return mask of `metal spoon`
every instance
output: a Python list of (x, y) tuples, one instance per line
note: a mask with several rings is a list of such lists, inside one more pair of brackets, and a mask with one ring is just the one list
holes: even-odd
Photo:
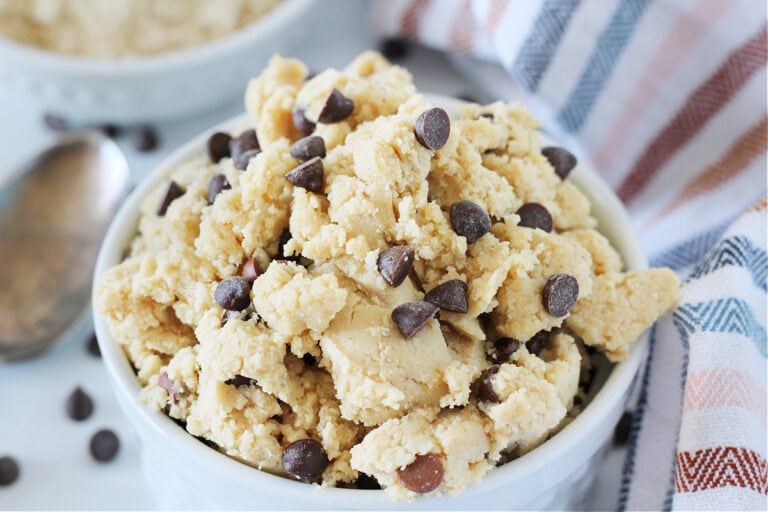
[(119, 148), (107, 138), (97, 133), (86, 132), (64, 136), (57, 144), (42, 153), (0, 186), (0, 362), (26, 358), (40, 353), (71, 334), (87, 318), (92, 275), (100, 243), (117, 208), (130, 190), (130, 176), (127, 162)]

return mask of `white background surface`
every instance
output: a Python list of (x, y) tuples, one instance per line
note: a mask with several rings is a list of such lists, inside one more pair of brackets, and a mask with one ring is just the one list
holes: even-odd
[[(13, 455), (21, 465), (21, 478), (11, 487), (0, 487), (0, 510), (25, 509), (153, 509), (154, 505), (140, 470), (137, 441), (133, 436), (112, 395), (105, 370), (99, 360), (88, 354), (84, 348), (91, 328), (86, 326), (82, 331), (38, 359), (0, 367), (0, 456)], [(369, 22), (369, 3), (350, 0), (322, 0), (316, 9), (312, 31), (292, 53), (306, 62), (312, 71), (328, 67), (342, 67), (361, 51), (377, 47), (378, 42)], [(56, 138), (42, 123), (43, 112), (33, 102), (17, 96), (14, 91), (0, 89), (0, 179)], [(206, 113), (157, 125), (162, 146), (147, 155), (134, 152), (125, 138), (117, 140), (130, 162), (134, 183), (142, 178), (173, 149), (193, 136), (243, 110), (242, 98), (233, 98), (231, 102)], [(448, 95), (470, 94), (482, 100), (514, 96), (514, 90), (482, 91), (476, 83), (488, 83), (488, 79), (469, 81), (441, 54), (416, 47), (401, 63), (412, 72), (417, 87), (423, 91)], [(599, 477), (586, 508), (594, 510), (615, 509), (624, 451), (614, 448), (599, 471)], [(91, 435), (103, 427), (117, 431), (122, 443), (121, 450), (114, 462), (101, 465), (91, 459), (87, 448)], [(95, 400), (94, 415), (82, 422), (74, 422), (65, 415), (64, 407), (67, 396), (78, 384)]]

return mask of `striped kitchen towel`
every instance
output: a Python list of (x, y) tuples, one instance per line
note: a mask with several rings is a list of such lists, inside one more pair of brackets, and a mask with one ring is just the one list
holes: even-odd
[(681, 306), (658, 323), (652, 334), (649, 363), (644, 370), (618, 508), (623, 509), (766, 510), (766, 212), (768, 121), (766, 106), (768, 48), (765, 1), (744, 0), (380, 0), (374, 19), (381, 34), (404, 36), (449, 52), (464, 69), (477, 70), (475, 77), (495, 98), (524, 101), (542, 121), (545, 129), (599, 171), (624, 202), (654, 266), (671, 266), (685, 282)]

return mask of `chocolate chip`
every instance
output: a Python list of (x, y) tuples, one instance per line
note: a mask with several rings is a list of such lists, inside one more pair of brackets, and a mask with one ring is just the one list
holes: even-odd
[(410, 50), (410, 45), (407, 40), (400, 38), (387, 38), (382, 41), (380, 47), (380, 51), (387, 60), (397, 60), (406, 57)]
[(353, 100), (347, 97), (342, 93), (338, 89), (334, 88), (329, 95), (318, 117), (318, 123), (329, 124), (339, 122), (347, 117), (353, 112), (355, 105)]
[(561, 179), (565, 179), (576, 165), (577, 161), (576, 157), (571, 153), (563, 148), (551, 146), (542, 149), (542, 153), (554, 168), (555, 172)]
[(291, 147), (289, 151), (290, 155), (298, 160), (305, 161), (315, 157), (320, 157), (322, 158), (326, 156), (326, 149), (324, 139), (318, 136), (307, 136), (295, 142)]
[(230, 156), (230, 147), (229, 145), (232, 138), (229, 134), (221, 132), (216, 132), (210, 136), (207, 142), (207, 153), (209, 158), (212, 163), (217, 163), (224, 158)]
[(278, 243), (278, 251), (276, 255), (276, 259), (286, 259), (287, 257), (284, 251), (285, 245), (292, 239), (292, 235), (288, 229), (285, 229), (281, 234)]
[(101, 355), (100, 348), (95, 333), (92, 333), (89, 337), (86, 345), (86, 349), (89, 354), (100, 359)]
[(99, 462), (109, 462), (117, 455), (120, 445), (119, 439), (115, 433), (108, 429), (104, 429), (95, 433), (91, 439), (90, 444), (90, 452), (93, 458)]
[(236, 376), (225, 381), (225, 384), (230, 385), (237, 387), (256, 385), (257, 384), (256, 380), (242, 375), (236, 375)]
[(355, 488), (363, 490), (380, 490), (381, 487), (378, 481), (373, 477), (359, 471), (358, 476), (355, 482)]
[(239, 170), (246, 170), (251, 160), (258, 155), (262, 151), (259, 149), (252, 149), (239, 154), (237, 158), (233, 162), (235, 168)]
[(532, 338), (525, 342), (525, 346), (529, 353), (533, 355), (538, 357), (544, 349), (546, 345), (549, 340), (550, 332), (542, 330), (535, 334)]
[(309, 481), (319, 477), (328, 465), (329, 461), (326, 453), (321, 443), (312, 439), (304, 439), (294, 442), (287, 446), (283, 453), (282, 464), (285, 471), (291, 476), (300, 480)]
[(81, 421), (90, 417), (93, 411), (93, 402), (89, 395), (84, 392), (80, 387), (77, 387), (69, 396), (66, 402), (66, 414), (72, 419), (76, 421)]
[(227, 179), (225, 175), (221, 174), (217, 174), (212, 177), (209, 183), (208, 190), (208, 204), (211, 205), (214, 203), (216, 197), (224, 190), (231, 189), (231, 186)]
[(14, 483), (18, 479), (20, 472), (19, 464), (12, 456), (4, 456), (0, 458), (0, 486), (8, 486)]
[(305, 117), (305, 109), (301, 108), (295, 108), (292, 113), (292, 117), (294, 125), (298, 131), (305, 135), (308, 135), (315, 131), (316, 124)]
[(466, 237), (468, 244), (472, 244), (485, 234), (489, 232), (491, 228), (491, 221), (489, 216), (485, 210), (477, 204), (467, 200), (461, 200), (451, 204), (449, 213), (450, 221), (453, 229), (458, 235)]
[(233, 138), (229, 141), (229, 145), (230, 155), (233, 161), (237, 161), (238, 157), (247, 151), (256, 150), (261, 150), (255, 129), (251, 129), (245, 131), (237, 137)]
[(520, 221), (518, 225), (534, 229), (538, 228), (546, 232), (551, 232), (553, 228), (553, 222), (552, 217), (548, 210), (543, 205), (533, 202), (523, 204), (516, 212), (520, 217)]
[(625, 445), (629, 440), (632, 425), (633, 415), (630, 411), (625, 411), (619, 421), (615, 428), (613, 440), (616, 445)]
[(486, 118), (492, 120), (494, 119), (494, 115), (491, 113), (485, 112), (487, 113), (481, 113), (480, 116), (482, 118)]
[(492, 387), (491, 377), (499, 372), (499, 366), (495, 365), (488, 368), (482, 372), (477, 392), (477, 398), (479, 401), (493, 403), (498, 403), (502, 402)]
[(250, 296), (251, 282), (244, 278), (239, 277), (230, 277), (223, 280), (218, 284), (214, 292), (214, 297), (217, 303), (224, 309), (235, 311), (240, 311), (246, 309), (250, 303)]
[(433, 108), (424, 112), (418, 117), (414, 126), (414, 133), (419, 143), (426, 148), (435, 151), (441, 149), (448, 140), (450, 132), (450, 121), (447, 113), (442, 108)]
[(69, 122), (62, 116), (52, 113), (46, 113), (43, 118), (43, 121), (46, 127), (53, 131), (60, 132), (65, 131), (69, 129)]
[(569, 313), (570, 309), (574, 306), (578, 298), (579, 290), (578, 282), (575, 277), (564, 273), (560, 273), (549, 277), (542, 291), (542, 299), (545, 310), (551, 315), (555, 317), (562, 317)]
[(468, 300), (467, 296), (468, 288), (467, 284), (463, 281), (458, 279), (453, 279), (445, 282), (435, 287), (427, 293), (424, 300), (433, 304), (444, 310), (459, 313), (466, 313), (468, 310)]
[(419, 493), (428, 493), (438, 488), (443, 479), (444, 473), (444, 466), (441, 458), (433, 454), (424, 454), (422, 455), (417, 455), (414, 461), (410, 464), (403, 468), (399, 468), (396, 472), (400, 483), (408, 490)]
[(175, 181), (171, 180), (169, 183), (167, 190), (160, 203), (157, 210), (157, 216), (164, 216), (168, 208), (173, 201), (182, 196), (186, 192)]
[(312, 354), (306, 353), (302, 356), (303, 363), (307, 366), (317, 366), (317, 360)]
[(400, 246), (394, 246), (381, 252), (378, 257), (377, 264), (378, 269), (383, 278), (393, 287), (399, 286), (407, 277), (413, 265), (415, 257), (415, 251), (410, 247), (405, 244)]
[(492, 362), (496, 364), (502, 364), (508, 362), (510, 358), (520, 347), (520, 342), (514, 338), (502, 337), (494, 342), (494, 351), (491, 357)]
[(264, 272), (260, 264), (256, 259), (252, 257), (247, 260), (243, 265), (241, 269), (241, 277), (245, 279), (250, 282), (254, 281)]
[(293, 185), (316, 193), (322, 191), (324, 179), (324, 170), (323, 163), (320, 157), (315, 157), (299, 165), (285, 174), (285, 178)]
[(155, 130), (149, 126), (141, 126), (130, 130), (129, 139), (132, 145), (137, 151), (144, 152), (148, 152), (157, 148), (159, 144), (159, 139)]
[(397, 306), (393, 311), (391, 316), (405, 339), (409, 339), (415, 335), (437, 312), (439, 308), (432, 303), (421, 301), (416, 302), (410, 302)]

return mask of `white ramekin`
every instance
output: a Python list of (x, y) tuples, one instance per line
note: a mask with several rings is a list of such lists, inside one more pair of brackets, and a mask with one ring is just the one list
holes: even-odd
[(143, 122), (189, 115), (206, 109), (241, 95), (249, 79), (265, 66), (271, 55), (285, 51), (306, 33), (305, 28), (314, 0), (285, 0), (252, 24), (232, 34), (199, 46), (156, 55), (121, 59), (98, 59), (78, 57), (41, 50), (0, 37), (0, 86), (13, 88), (47, 110), (76, 120), (121, 123)]
[[(480, 483), (454, 497), (420, 498), (411, 503), (393, 503), (385, 492), (345, 489), (327, 489), (290, 480), (259, 471), (210, 448), (189, 434), (165, 414), (150, 410), (138, 402), (139, 385), (133, 369), (121, 347), (110, 334), (104, 318), (94, 313), (95, 326), (103, 358), (119, 403), (142, 441), (142, 461), (146, 476), (160, 507), (190, 509), (458, 509), (570, 509), (585, 494), (594, 478), (647, 349), (647, 334), (643, 335), (632, 350), (627, 360), (608, 371), (605, 382), (582, 413), (559, 433), (531, 452), (487, 474)], [(115, 217), (101, 248), (95, 272), (96, 276), (121, 261), (123, 250), (134, 236), (138, 225), (140, 203), (147, 194), (165, 180), (176, 165), (202, 152), (209, 133), (241, 126), (246, 119), (239, 116), (196, 138), (176, 151), (137, 187)], [(591, 200), (600, 231), (610, 239), (630, 270), (647, 268), (647, 261), (622, 204), (597, 174), (580, 164), (569, 177)], [(461, 104), (457, 99), (428, 95), (429, 100), (453, 111)]]

